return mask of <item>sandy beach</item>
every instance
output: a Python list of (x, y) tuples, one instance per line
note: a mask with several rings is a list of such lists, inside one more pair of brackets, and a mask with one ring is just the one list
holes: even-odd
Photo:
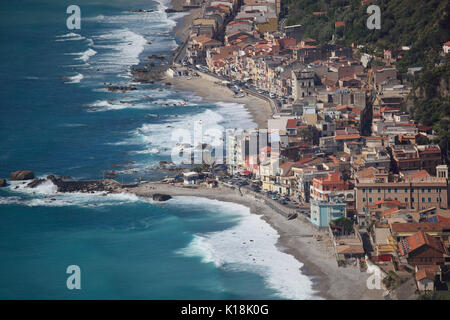
[(201, 73), (199, 73), (200, 77), (195, 77), (189, 80), (184, 77), (167, 78), (167, 81), (171, 83), (174, 88), (181, 91), (190, 91), (203, 98), (204, 101), (217, 102), (229, 102), (243, 104), (247, 111), (249, 112), (259, 129), (267, 128), (267, 119), (271, 118), (272, 113), (271, 108), (268, 102), (255, 96), (249, 95), (239, 98), (234, 97), (232, 91), (225, 86), (215, 84), (213, 80)]
[[(248, 207), (253, 214), (258, 214), (276, 230), (280, 236), (278, 243), (279, 249), (292, 255), (303, 264), (302, 273), (311, 277), (314, 283), (314, 288), (317, 292), (317, 298), (338, 300), (383, 299), (383, 290), (369, 290), (366, 285), (369, 274), (362, 272), (357, 268), (349, 266), (343, 268), (338, 267), (332, 248), (330, 239), (326, 232), (316, 230), (310, 223), (299, 218), (292, 220), (288, 220), (277, 211), (284, 210), (286, 213), (286, 208), (276, 203), (277, 212), (264, 203), (263, 196), (244, 189), (240, 191), (223, 186), (216, 188), (209, 188), (201, 186), (191, 187), (175, 186), (158, 183), (146, 183), (137, 187), (123, 190), (140, 196), (149, 197), (156, 193), (167, 194), (173, 196), (195, 196), (241, 204)], [(317, 240), (317, 236), (321, 236), (322, 240)]]

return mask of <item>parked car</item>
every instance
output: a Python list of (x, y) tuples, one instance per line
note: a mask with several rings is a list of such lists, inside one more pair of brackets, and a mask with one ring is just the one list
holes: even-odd
[(272, 198), (272, 200), (277, 200), (277, 199), (276, 195), (273, 195)]

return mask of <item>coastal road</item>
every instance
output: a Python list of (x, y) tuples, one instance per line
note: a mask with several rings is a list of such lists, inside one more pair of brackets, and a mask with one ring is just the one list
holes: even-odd
[[(279, 107), (277, 102), (273, 99), (266, 95), (260, 93), (255, 90), (248, 88), (242, 88), (240, 87), (242, 91), (246, 92), (246, 93), (267, 101), (271, 107), (272, 111), (273, 114), (278, 113), (279, 113)], [(202, 73), (213, 77), (219, 80), (220, 81), (229, 81), (229, 80), (219, 76), (219, 75), (209, 72), (201, 71), (197, 70), (198, 73), (202, 74)]]

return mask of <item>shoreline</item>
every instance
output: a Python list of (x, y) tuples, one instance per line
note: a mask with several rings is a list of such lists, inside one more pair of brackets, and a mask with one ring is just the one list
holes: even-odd
[[(301, 273), (310, 278), (314, 292), (312, 299), (340, 300), (383, 299), (383, 290), (369, 290), (366, 285), (366, 280), (370, 275), (354, 267), (346, 267), (345, 271), (337, 265), (329, 236), (324, 232), (316, 229), (301, 218), (289, 220), (265, 204), (260, 197), (245, 189), (241, 189), (242, 195), (238, 190), (220, 186), (216, 188), (208, 188), (200, 186), (195, 188), (172, 186), (160, 183), (148, 182), (133, 188), (122, 190), (143, 197), (152, 197), (153, 194), (160, 193), (169, 195), (173, 197), (182, 196), (192, 196), (240, 204), (249, 208), (251, 213), (259, 215), (266, 222), (280, 235), (276, 245), (280, 251), (291, 255), (302, 264)], [(318, 241), (316, 236), (321, 236), (322, 240)], [(284, 209), (279, 205), (280, 210)]]
[[(351, 273), (348, 266), (344, 272), (337, 265), (329, 236), (322, 231), (316, 230), (310, 223), (304, 222), (299, 219), (288, 220), (261, 201), (256, 199), (250, 195), (240, 195), (237, 190), (221, 187), (213, 189), (207, 188), (194, 189), (177, 187), (164, 184), (149, 182), (132, 189), (124, 190), (142, 197), (150, 197), (155, 193), (162, 193), (174, 196), (192, 196), (240, 204), (249, 208), (252, 214), (261, 215), (263, 220), (276, 230), (279, 236), (276, 246), (281, 251), (291, 255), (302, 264), (301, 273), (310, 278), (314, 292), (312, 299), (320, 298), (331, 300), (383, 299), (382, 290), (369, 290), (366, 285), (366, 281), (369, 275), (354, 268)], [(221, 102), (242, 103), (259, 129), (267, 128), (267, 120), (272, 117), (272, 110), (270, 105), (266, 100), (250, 95), (240, 98), (234, 98), (231, 90), (224, 86), (214, 84), (219, 80), (201, 72), (196, 71), (200, 76), (189, 80), (184, 77), (165, 77), (164, 82), (170, 82), (172, 87), (178, 91), (187, 91), (192, 92), (206, 101), (214, 103)], [(179, 41), (184, 42), (187, 38), (193, 20), (201, 14), (200, 9), (190, 9), (185, 17), (178, 19), (173, 31)], [(177, 9), (182, 8), (183, 0), (172, 0), (172, 8)], [(317, 241), (314, 237), (319, 235), (327, 240)], [(328, 241), (328, 245), (324, 243)]]
[(251, 117), (253, 121), (258, 129), (267, 129), (267, 120), (271, 118), (272, 112), (270, 105), (267, 101), (252, 95), (247, 95), (243, 97), (239, 98), (234, 97), (232, 91), (226, 87), (213, 83), (218, 81), (217, 79), (213, 80), (212, 77), (198, 71), (197, 72), (200, 76), (188, 80), (183, 77), (176, 77), (174, 78), (166, 77), (164, 81), (168, 81), (175, 90), (180, 91), (189, 91), (202, 98), (203, 101), (214, 103), (222, 102), (242, 104)]
[[(267, 119), (272, 118), (272, 110), (270, 105), (266, 100), (250, 95), (240, 98), (235, 98), (231, 90), (223, 86), (219, 86), (215, 84), (218, 80), (199, 71), (195, 71), (201, 76), (188, 80), (183, 77), (179, 77), (171, 78), (166, 75), (162, 82), (170, 82), (173, 88), (179, 91), (188, 91), (192, 92), (198, 96), (204, 101), (215, 103), (220, 102), (230, 102), (244, 105), (244, 107), (251, 116), (253, 121), (259, 129), (267, 129)], [(185, 11), (187, 14), (183, 17), (178, 19), (173, 31), (177, 39), (182, 43), (187, 40), (194, 19), (200, 17), (201, 13), (201, 8)], [(172, 8), (176, 10), (182, 10), (185, 0), (172, 0)]]

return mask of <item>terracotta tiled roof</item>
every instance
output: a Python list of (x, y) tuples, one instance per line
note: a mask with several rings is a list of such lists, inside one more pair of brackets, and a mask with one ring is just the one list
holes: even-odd
[(385, 136), (369, 136), (371, 137), (367, 137), (364, 139), (369, 140), (386, 140), (389, 138)]
[(360, 137), (360, 135), (337, 135), (339, 136), (334, 136), (334, 140), (344, 140), (355, 139), (359, 139)]
[(427, 179), (425, 178), (430, 177), (430, 174), (425, 170), (420, 170), (418, 171), (413, 173), (406, 176), (405, 178), (412, 179)]
[(314, 160), (313, 158), (305, 158), (303, 159), (296, 162), (295, 161), (295, 165), (299, 165), (304, 164), (310, 162)]
[(405, 240), (398, 244), (401, 254), (405, 255), (413, 251), (426, 245), (432, 248), (441, 253), (445, 253), (445, 249), (443, 246), (441, 241), (426, 233), (422, 231), (418, 231), (418, 232), (406, 238)]
[(294, 165), (293, 164), (292, 162), (287, 162), (285, 163), (280, 165), (279, 168), (283, 168), (281, 169), (287, 168)]
[(428, 279), (433, 280), (435, 279), (435, 273), (426, 269), (421, 269), (417, 271), (416, 276), (416, 280), (419, 281), (424, 279)]
[(297, 127), (297, 119), (288, 119), (286, 127), (286, 129), (292, 129)]
[(431, 232), (442, 231), (442, 229), (446, 228), (450, 228), (450, 222), (421, 222), (419, 223), (395, 223), (391, 225), (391, 227), (392, 231), (399, 232), (416, 232), (420, 230), (420, 231)]

